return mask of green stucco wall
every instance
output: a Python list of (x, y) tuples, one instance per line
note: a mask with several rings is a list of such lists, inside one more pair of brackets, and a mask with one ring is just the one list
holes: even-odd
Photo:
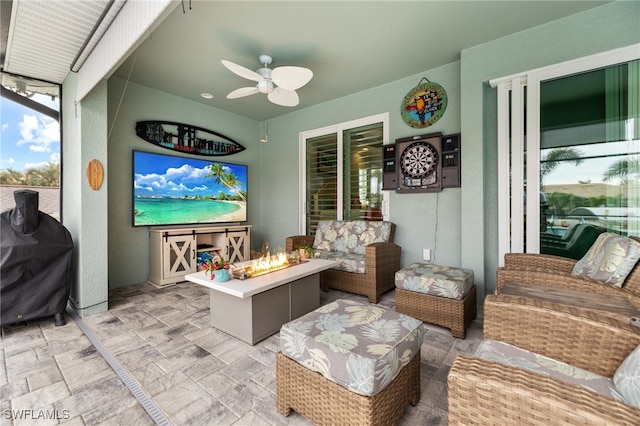
[(111, 132), (108, 142), (109, 171), (107, 175), (110, 190), (108, 207), (109, 215), (109, 284), (111, 288), (146, 282), (149, 271), (149, 232), (147, 227), (132, 227), (132, 151), (137, 150), (167, 154), (183, 155), (153, 145), (136, 136), (135, 125), (137, 121), (146, 120), (170, 121), (194, 125), (216, 131), (235, 140), (244, 146), (247, 150), (233, 156), (215, 157), (230, 162), (249, 165), (249, 189), (248, 220), (258, 231), (261, 227), (260, 195), (261, 166), (259, 144), (259, 122), (148, 88), (112, 77), (108, 88), (109, 104), (108, 113)]
[[(299, 224), (299, 133), (388, 111), (390, 119), (390, 140), (430, 132), (462, 133), (462, 187), (445, 190), (436, 194), (390, 194), (389, 218), (398, 225), (396, 241), (402, 248), (402, 265), (421, 259), (422, 248), (435, 249), (435, 263), (474, 269), (479, 297), (495, 288), (495, 270), (497, 266), (497, 194), (495, 126), (495, 91), (486, 85), (490, 79), (640, 42), (638, 26), (640, 3), (623, 1), (610, 4), (463, 51), (458, 61), (339, 99), (288, 114), (269, 121), (269, 143), (260, 145), (261, 123), (131, 83), (113, 78), (108, 81), (108, 167), (106, 171), (108, 194), (108, 240), (108, 250), (78, 234), (79, 244), (96, 250), (97, 255), (108, 255), (108, 287), (114, 287), (145, 282), (148, 275), (148, 229), (131, 227), (131, 150), (136, 149), (151, 151), (166, 151), (140, 140), (134, 133), (135, 121), (150, 119), (183, 122), (218, 131), (244, 144), (248, 150), (227, 159), (250, 166), (249, 190), (250, 196), (249, 223), (253, 225), (253, 247), (258, 248), (267, 240), (273, 248), (284, 244), (284, 237), (298, 233)], [(442, 119), (427, 129), (414, 129), (405, 125), (400, 116), (400, 104), (407, 92), (417, 85), (423, 76), (442, 85), (450, 98), (447, 109)], [(64, 216), (70, 220), (75, 230), (83, 215), (68, 214), (75, 208), (88, 208), (90, 197), (78, 184), (71, 184), (70, 194), (64, 196)], [(75, 154), (64, 155), (65, 167), (72, 169), (64, 175), (80, 180), (85, 159)], [(63, 109), (66, 118), (73, 113), (73, 104), (67, 100)], [(88, 272), (80, 271), (79, 286), (86, 286)], [(74, 126), (65, 125), (64, 130), (76, 138)]]
[(463, 152), (461, 233), (464, 241), (461, 253), (462, 265), (471, 268), (484, 283), (486, 292), (495, 290), (495, 272), (498, 265), (497, 179), (496, 108), (495, 91), (486, 87), (489, 80), (633, 44), (640, 42), (640, 2), (621, 1), (609, 4), (466, 50), (461, 53), (462, 133), (465, 143)]
[[(409, 136), (439, 132), (448, 134), (460, 132), (460, 121), (459, 62), (450, 64), (336, 100), (291, 113), (269, 121), (270, 142), (263, 146), (263, 168), (262, 191), (269, 191), (270, 197), (262, 197), (262, 212), (269, 212), (275, 209), (276, 214), (263, 214), (262, 223), (271, 246), (278, 244), (283, 245), (286, 236), (299, 234), (299, 183), (304, 177), (299, 175), (298, 167), (299, 145), (299, 133), (378, 114), (388, 112), (390, 141)], [(434, 262), (455, 265), (460, 264), (460, 188), (450, 188), (439, 193), (401, 194), (390, 191), (389, 220), (397, 224), (394, 241), (402, 247), (402, 265), (422, 259), (422, 248), (435, 249)], [(418, 84), (423, 77), (441, 85), (448, 94), (448, 106), (442, 118), (433, 125), (424, 129), (415, 129), (405, 124), (400, 114), (401, 103), (406, 94)], [(465, 144), (463, 135), (462, 150)]]

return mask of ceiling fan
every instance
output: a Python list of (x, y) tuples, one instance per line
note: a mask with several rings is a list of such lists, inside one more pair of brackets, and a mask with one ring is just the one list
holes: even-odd
[(299, 97), (295, 90), (300, 88), (309, 82), (313, 76), (312, 71), (306, 68), (293, 66), (283, 66), (272, 69), (268, 68), (273, 59), (267, 55), (262, 55), (259, 57), (260, 63), (265, 65), (256, 72), (226, 60), (221, 61), (224, 66), (234, 73), (244, 78), (251, 80), (256, 81), (258, 85), (251, 87), (243, 87), (235, 90), (227, 95), (227, 99), (234, 99), (258, 93), (262, 93), (266, 94), (269, 101), (275, 104), (283, 106), (292, 107), (298, 105), (299, 101)]

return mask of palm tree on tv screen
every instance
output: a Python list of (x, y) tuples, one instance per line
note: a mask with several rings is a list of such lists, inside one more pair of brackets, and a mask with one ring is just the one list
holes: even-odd
[(211, 177), (215, 178), (215, 184), (219, 184), (221, 183), (227, 187), (236, 194), (244, 201), (246, 202), (246, 198), (243, 192), (240, 188), (242, 182), (238, 180), (234, 173), (226, 171), (223, 166), (219, 163), (214, 163), (208, 166), (211, 171), (206, 177)]

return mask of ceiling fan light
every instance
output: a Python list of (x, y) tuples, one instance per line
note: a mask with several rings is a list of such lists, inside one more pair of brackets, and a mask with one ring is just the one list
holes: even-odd
[(274, 83), (270, 80), (262, 80), (258, 82), (257, 87), (259, 92), (265, 94), (267, 94), (271, 93), (274, 89)]

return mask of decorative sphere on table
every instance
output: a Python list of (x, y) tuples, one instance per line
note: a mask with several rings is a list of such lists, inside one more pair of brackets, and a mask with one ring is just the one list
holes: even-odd
[(224, 282), (229, 280), (230, 279), (230, 275), (228, 270), (226, 269), (222, 269), (218, 270), (215, 270), (214, 274), (215, 274), (214, 280), (220, 282)]

